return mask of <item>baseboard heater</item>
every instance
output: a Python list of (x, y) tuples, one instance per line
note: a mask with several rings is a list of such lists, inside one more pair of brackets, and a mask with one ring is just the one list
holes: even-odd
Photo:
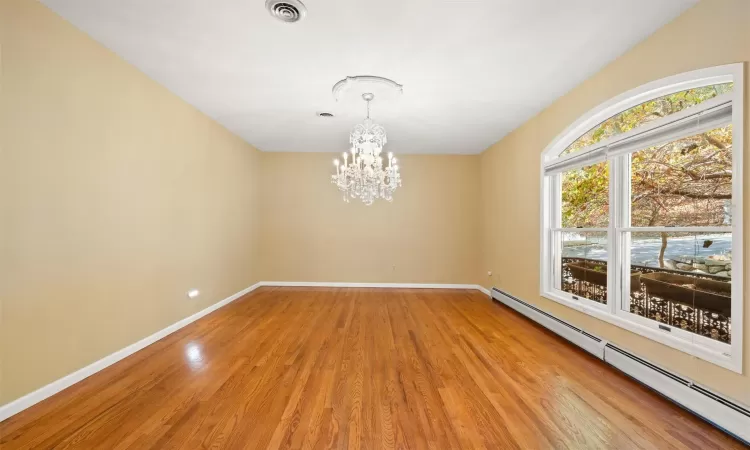
[(687, 410), (726, 432), (746, 444), (750, 446), (750, 410), (683, 377), (673, 373), (566, 322), (521, 299), (493, 287), (491, 293), (493, 299), (511, 308), (564, 338), (664, 396)]

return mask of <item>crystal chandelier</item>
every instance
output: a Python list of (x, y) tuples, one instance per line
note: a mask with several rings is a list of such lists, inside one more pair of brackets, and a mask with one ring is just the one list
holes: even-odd
[(380, 125), (374, 123), (369, 117), (370, 103), (375, 96), (371, 93), (366, 93), (361, 96), (367, 103), (367, 116), (363, 123), (355, 126), (350, 135), (351, 155), (347, 152), (343, 152), (343, 164), (337, 159), (333, 162), (336, 167), (336, 174), (331, 176), (331, 182), (336, 185), (343, 194), (344, 201), (349, 202), (351, 198), (358, 198), (367, 205), (371, 205), (377, 198), (393, 201), (392, 193), (402, 184), (396, 158), (389, 152), (385, 160), (381, 155), (383, 148), (387, 141), (385, 129)]

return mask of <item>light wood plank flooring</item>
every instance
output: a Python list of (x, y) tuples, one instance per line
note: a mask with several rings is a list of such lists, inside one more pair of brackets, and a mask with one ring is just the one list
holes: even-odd
[(294, 448), (515, 449), (674, 449), (745, 448), (738, 442), (552, 334), (476, 291), (282, 288), (262, 288), (1, 424), (0, 445), (1, 450), (62, 448), (109, 449)]

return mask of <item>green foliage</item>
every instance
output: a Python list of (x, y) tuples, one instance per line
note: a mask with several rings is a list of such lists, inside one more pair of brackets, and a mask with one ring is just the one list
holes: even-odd
[[(633, 226), (714, 226), (727, 224), (726, 203), (731, 199), (732, 171), (732, 125), (702, 133), (636, 152), (631, 155), (631, 222)], [(562, 173), (562, 226), (567, 228), (580, 227), (607, 227), (609, 217), (609, 163), (603, 162)]]
[(606, 227), (609, 219), (609, 166), (607, 162), (604, 162), (569, 171), (563, 173), (562, 205), (562, 227)]
[[(726, 224), (726, 203), (731, 197), (732, 129), (730, 125), (637, 152), (631, 155), (631, 222), (633, 226), (705, 226)], [(609, 165), (604, 162), (563, 173), (562, 182), (562, 227), (607, 227), (609, 218)], [(727, 83), (678, 92), (649, 101), (616, 115), (589, 131), (565, 150), (564, 154), (570, 153), (659, 118), (679, 111), (731, 90), (734, 84)]]
[(715, 85), (695, 88), (671, 94), (648, 101), (624, 111), (610, 118), (593, 128), (583, 135), (562, 152), (561, 156), (572, 153), (611, 137), (625, 132), (654, 120), (670, 115), (732, 90), (734, 83), (724, 83), (726, 84)]
[(631, 187), (632, 191), (631, 222), (633, 226), (714, 226), (727, 224), (726, 209), (732, 193), (732, 126), (730, 125), (633, 153), (631, 157)]

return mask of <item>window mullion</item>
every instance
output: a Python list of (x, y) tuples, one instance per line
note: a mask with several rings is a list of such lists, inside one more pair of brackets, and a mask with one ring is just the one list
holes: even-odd
[(619, 177), (618, 172), (619, 164), (617, 158), (610, 159), (610, 186), (609, 190), (610, 194), (609, 202), (610, 206), (610, 215), (608, 236), (610, 245), (609, 248), (610, 263), (609, 280), (608, 305), (610, 313), (614, 315), (618, 302), (618, 293), (620, 268), (618, 246), (619, 241), (617, 235), (616, 230), (618, 218), (617, 202)]
[(557, 173), (552, 178), (552, 195), (555, 200), (552, 204), (552, 219), (551, 223), (552, 227), (557, 228), (561, 227), (562, 225), (561, 200), (562, 196), (562, 174)]
[(613, 166), (612, 171), (611, 225), (613, 245), (612, 258), (614, 262), (613, 267), (615, 279), (613, 283), (613, 301), (611, 307), (611, 313), (616, 315), (618, 310), (629, 309), (627, 304), (629, 287), (629, 268), (626, 245), (627, 236), (619, 230), (629, 225), (630, 221), (630, 178), (629, 155), (621, 155), (612, 159)]
[(586, 232), (606, 232), (610, 230), (609, 226), (607, 227), (594, 227), (590, 228), (582, 227), (577, 227), (573, 228), (571, 227), (563, 228), (565, 227), (556, 228), (552, 228), (551, 231), (556, 232), (575, 232), (579, 233)]

